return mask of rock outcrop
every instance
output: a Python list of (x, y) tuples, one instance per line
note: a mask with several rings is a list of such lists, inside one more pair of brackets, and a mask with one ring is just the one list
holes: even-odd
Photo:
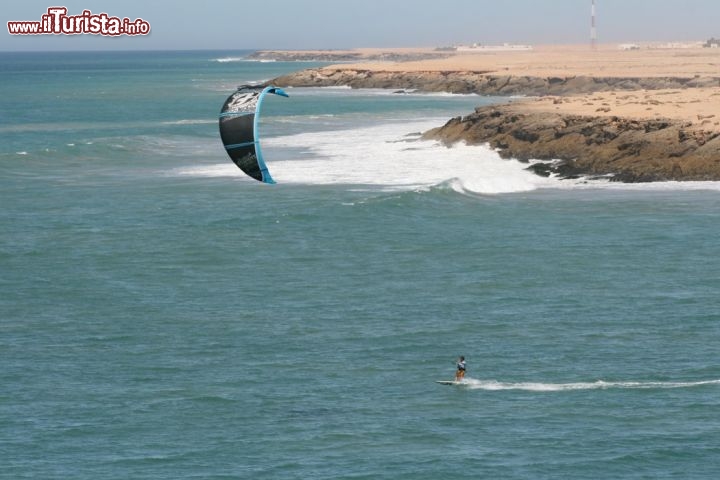
[[(504, 157), (523, 161), (538, 160), (528, 167), (539, 175), (555, 174), (563, 178), (584, 177), (609, 177), (615, 181), (636, 182), (675, 180), (720, 180), (720, 129), (712, 127), (712, 120), (705, 120), (699, 125), (686, 120), (621, 116), (611, 116), (610, 103), (595, 110), (606, 115), (580, 115), (554, 111), (523, 108), (523, 102), (512, 104), (477, 108), (474, 114), (452, 119), (446, 125), (425, 133), (424, 137), (438, 139), (448, 144), (462, 140), (470, 144), (488, 144)], [(712, 90), (720, 86), (720, 76), (666, 77), (592, 77), (588, 76), (542, 77), (507, 75), (481, 71), (390, 71), (336, 67), (301, 70), (275, 79), (269, 83), (280, 86), (349, 86), (353, 88), (377, 88), (506, 96), (519, 95), (543, 97), (626, 91), (660, 91), (694, 89)]]
[(697, 129), (685, 122), (667, 119), (639, 120), (608, 116), (582, 116), (545, 112), (524, 112), (521, 103), (479, 108), (472, 114), (452, 119), (443, 126), (426, 132), (423, 138), (439, 140), (449, 145), (463, 140), (469, 144), (487, 144), (498, 151), (502, 157), (518, 159), (522, 161), (541, 160), (528, 167), (539, 175), (555, 174), (563, 178), (591, 177), (609, 177), (614, 181), (630, 182), (707, 180), (720, 181), (720, 132)]
[(411, 89), (434, 92), (467, 93), (504, 96), (517, 95), (537, 96), (552, 95), (564, 95), (607, 91), (628, 90), (653, 90), (683, 88), (714, 87), (720, 86), (720, 77), (658, 77), (636, 78), (575, 76), (567, 77), (540, 77), (509, 75), (499, 75), (481, 71), (430, 71), (420, 72), (382, 71), (363, 69), (328, 68), (302, 70), (273, 79), (270, 83), (279, 86), (311, 87), (332, 86), (349, 86), (353, 88), (378, 88)]
[(296, 51), (278, 50), (260, 50), (248, 55), (248, 59), (259, 60), (283, 61), (326, 62), (342, 63), (349, 62), (374, 62), (378, 61), (387, 62), (402, 62), (444, 58), (449, 57), (448, 53), (439, 52), (435, 53), (429, 52), (409, 52), (405, 53), (396, 51), (379, 51), (370, 53), (356, 50), (320, 50), (310, 51), (300, 50)]

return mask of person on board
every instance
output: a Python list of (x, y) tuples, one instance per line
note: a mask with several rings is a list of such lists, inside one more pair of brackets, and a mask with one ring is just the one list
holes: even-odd
[(458, 382), (463, 380), (466, 372), (466, 363), (465, 358), (464, 356), (460, 356), (457, 362), (457, 368), (455, 376), (455, 381), (459, 381)]

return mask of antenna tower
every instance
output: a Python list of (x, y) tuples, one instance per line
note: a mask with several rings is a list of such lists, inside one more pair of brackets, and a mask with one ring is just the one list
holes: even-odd
[(597, 38), (597, 34), (595, 18), (596, 11), (595, 8), (595, 0), (592, 0), (591, 9), (591, 30), (590, 34), (591, 40), (591, 48), (594, 49), (596, 48)]

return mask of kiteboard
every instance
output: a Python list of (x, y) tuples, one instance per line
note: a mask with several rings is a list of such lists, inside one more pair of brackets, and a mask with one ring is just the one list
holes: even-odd
[(444, 385), (462, 385), (466, 383), (467, 382), (461, 381), (456, 381), (442, 380), (440, 381), (436, 381), (436, 383)]

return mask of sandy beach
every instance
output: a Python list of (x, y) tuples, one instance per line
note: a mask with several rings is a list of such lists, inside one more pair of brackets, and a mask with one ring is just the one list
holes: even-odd
[[(662, 78), (666, 77), (697, 78), (707, 77), (720, 79), (720, 50), (716, 48), (652, 48), (624, 51), (613, 45), (590, 50), (587, 46), (537, 47), (530, 51), (514, 51), (456, 54), (443, 59), (387, 64), (377, 63), (343, 65), (344, 67), (382, 71), (469, 71), (516, 76), (551, 77), (577, 77)], [(694, 126), (720, 131), (720, 80), (716, 88), (671, 89), (603, 92), (599, 94), (565, 96), (561, 99), (546, 97), (528, 102), (528, 107), (535, 111), (547, 110), (578, 115), (618, 116), (647, 119), (670, 118), (691, 122)]]
[[(399, 75), (412, 76), (418, 79), (438, 75), (470, 82), (474, 76), (516, 79), (546, 79), (552, 84), (555, 79), (571, 83), (576, 79), (589, 78), (617, 84), (623, 88), (604, 87), (600, 93), (585, 85), (576, 89), (571, 85), (562, 91), (562, 98), (552, 95), (543, 95), (540, 99), (527, 99), (528, 107), (534, 111), (545, 110), (576, 115), (611, 116), (615, 115), (643, 119), (669, 118), (690, 122), (697, 127), (720, 131), (720, 48), (662, 48), (656, 45), (644, 45), (638, 50), (621, 50), (618, 45), (602, 45), (595, 49), (583, 46), (537, 46), (528, 51), (440, 52), (430, 48), (384, 49), (365, 49), (332, 51), (336, 58), (352, 58), (362, 60), (328, 66), (316, 70), (316, 82), (326, 78), (337, 78), (340, 72), (359, 72), (364, 78), (384, 75), (398, 79)], [(302, 52), (285, 52), (294, 55), (304, 54), (309, 56), (327, 54), (327, 50)], [(376, 59), (400, 57), (408, 58), (423, 57), (419, 60), (399, 61), (385, 61)], [(530, 88), (524, 93), (520, 85), (519, 91), (506, 93), (537, 96), (537, 92)], [(627, 84), (642, 78), (650, 89)], [(346, 74), (339, 82), (351, 82)], [(397, 88), (408, 87), (398, 81)]]
[(720, 87), (713, 88), (691, 88), (680, 90), (674, 89), (602, 92), (597, 94), (577, 95), (560, 97), (552, 96), (529, 99), (523, 103), (528, 112), (551, 111), (565, 114), (632, 118), (643, 119), (656, 119), (669, 118), (683, 121), (693, 128), (720, 132)]
[[(447, 52), (445, 58), (391, 63), (385, 62), (368, 62), (344, 64), (343, 68), (354, 68), (381, 71), (403, 71), (412, 72), (435, 71), (479, 71), (496, 74), (538, 76), (591, 76), (614, 77), (684, 77), (705, 76), (717, 77), (720, 73), (720, 49), (710, 48), (662, 48), (648, 44), (637, 50), (621, 50), (619, 45), (602, 45), (592, 50), (588, 45), (548, 46), (535, 46), (530, 50), (483, 51)], [(359, 49), (359, 53), (366, 58), (372, 58), (383, 53), (442, 54), (432, 49)]]

